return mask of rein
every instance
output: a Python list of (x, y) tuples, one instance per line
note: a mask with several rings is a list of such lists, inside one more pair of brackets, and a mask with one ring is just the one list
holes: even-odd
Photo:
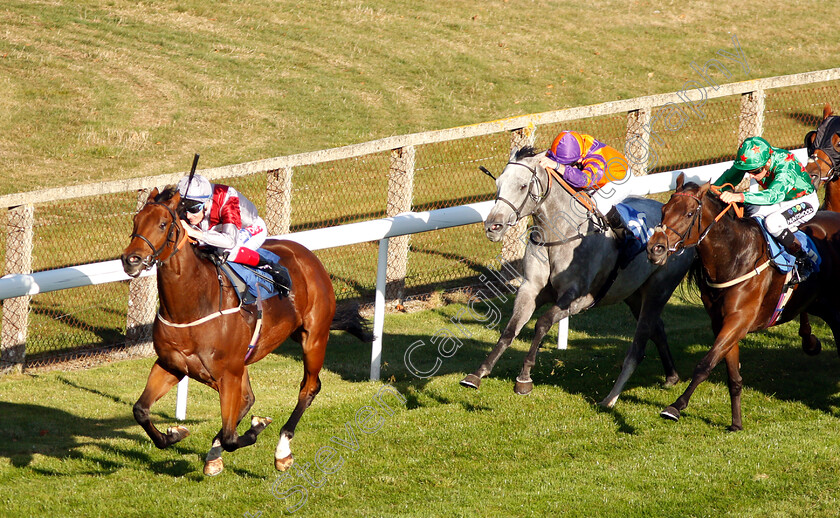
[[(698, 241), (688, 246), (697, 246), (708, 234), (714, 224), (719, 221), (731, 207), (738, 218), (743, 218), (744, 211), (743, 207), (739, 206), (734, 202), (727, 205), (701, 233), (700, 231), (703, 200), (694, 194), (683, 192), (675, 192), (671, 196), (687, 196), (697, 201), (698, 206), (686, 231), (682, 235), (673, 229), (668, 228), (663, 222), (655, 228), (655, 232), (660, 231), (664, 233), (670, 230), (681, 239), (672, 246), (669, 246), (668, 251), (670, 253), (676, 252), (679, 245), (686, 249), (684, 242), (694, 225), (696, 219), (699, 236)], [(715, 283), (707, 281), (707, 285), (712, 288), (719, 289), (730, 287), (736, 285), (760, 274), (770, 266), (771, 260), (769, 259), (759, 266), (755, 267), (747, 273), (736, 278), (722, 283)], [(725, 184), (721, 186), (712, 186), (711, 189), (715, 194), (720, 194), (720, 188), (730, 184)]]
[[(603, 221), (603, 217), (600, 213), (591, 197), (584, 192), (576, 190), (567, 183), (559, 172), (552, 168), (545, 168), (547, 179), (547, 184), (544, 190), (537, 169), (524, 163), (511, 161), (506, 165), (518, 165), (524, 167), (530, 171), (532, 176), (528, 188), (528, 194), (518, 207), (508, 200), (497, 195), (496, 200), (504, 203), (512, 209), (516, 219), (505, 224), (509, 226), (514, 226), (524, 217), (529, 216), (521, 213), (529, 198), (537, 204), (531, 212), (533, 214), (544, 202), (550, 193), (553, 184), (552, 179), (556, 180), (564, 190), (568, 193), (580, 204), (585, 208), (589, 216), (594, 215)], [(538, 240), (533, 231), (529, 236), (529, 241), (536, 246), (548, 247), (561, 245), (586, 237), (579, 229), (577, 235), (556, 241), (548, 242)], [(535, 183), (541, 192), (540, 194), (533, 194), (531, 187)], [(490, 172), (481, 166), (482, 171), (490, 177), (494, 178)]]
[[(664, 233), (670, 231), (680, 238), (674, 245), (668, 247), (668, 252), (672, 253), (676, 252), (678, 246), (686, 247), (684, 243), (693, 227), (696, 220), (699, 239), (695, 242), (687, 247), (692, 247), (699, 245), (703, 241), (710, 231), (714, 224), (720, 220), (731, 207), (738, 218), (743, 218), (744, 214), (744, 208), (733, 202), (728, 204), (714, 219), (705, 229), (701, 231), (702, 207), (703, 203), (702, 199), (690, 193), (680, 192), (674, 192), (671, 197), (678, 196), (684, 196), (689, 197), (697, 201), (698, 205), (691, 222), (685, 232), (681, 234), (675, 230), (667, 227), (664, 222), (654, 228), (654, 232), (660, 231)], [(710, 189), (716, 194), (720, 194), (720, 188), (730, 184), (727, 183), (721, 186), (711, 186)]]

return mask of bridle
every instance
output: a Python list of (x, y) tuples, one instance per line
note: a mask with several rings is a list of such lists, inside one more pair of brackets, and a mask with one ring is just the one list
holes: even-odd
[[(516, 218), (513, 222), (508, 221), (506, 225), (511, 226), (515, 226), (522, 218), (534, 213), (544, 202), (549, 194), (551, 189), (551, 181), (547, 173), (547, 185), (544, 190), (538, 173), (536, 169), (522, 162), (509, 161), (506, 166), (515, 165), (524, 167), (530, 171), (532, 176), (528, 184), (527, 193), (518, 207), (508, 200), (497, 194), (495, 201), (501, 201), (511, 208)], [(529, 214), (522, 214), (522, 211), (529, 199), (533, 200), (536, 204)], [(537, 186), (539, 194), (533, 192), (533, 185)], [(486, 169), (482, 168), (485, 173), (493, 177)]]
[[(669, 228), (663, 221), (654, 228), (654, 233), (661, 232), (666, 236), (666, 245), (669, 241), (667, 235), (668, 230), (680, 239), (672, 246), (668, 246), (667, 253), (673, 253), (678, 251), (680, 247), (685, 248), (696, 247), (706, 238), (711, 229), (723, 216), (732, 207), (736, 212), (739, 217), (743, 217), (743, 208), (738, 207), (735, 203), (729, 203), (714, 219), (706, 228), (701, 231), (701, 225), (703, 203), (703, 199), (691, 193), (683, 192), (676, 192), (672, 194), (671, 199), (675, 196), (684, 196), (694, 199), (698, 204), (688, 228), (682, 233), (677, 232), (675, 229)], [(685, 242), (695, 225), (695, 221), (697, 230), (699, 236), (696, 242), (685, 246)]]
[(838, 166), (834, 164), (833, 159), (828, 154), (824, 152), (829, 159), (830, 160), (826, 160), (817, 154), (818, 149), (816, 149), (808, 156), (808, 163), (816, 163), (821, 174), (820, 163), (825, 164), (829, 168), (827, 176), (818, 176), (820, 184), (830, 182), (836, 180), (840, 175), (838, 172)]
[[(665, 234), (668, 253), (674, 253), (681, 248), (685, 248), (697, 246), (707, 234), (714, 222), (708, 226), (705, 232), (700, 233), (702, 208), (703, 203), (702, 199), (690, 193), (677, 192), (672, 194), (671, 199), (675, 196), (684, 196), (689, 197), (697, 201), (698, 205), (694, 213), (687, 229), (682, 233), (680, 233), (674, 229), (670, 228), (663, 222), (662, 222), (654, 228), (654, 234), (658, 232)], [(701, 237), (694, 243), (686, 246), (685, 242), (695, 225), (695, 220), (698, 233)], [(668, 232), (675, 234), (679, 238), (673, 245), (669, 245)]]
[[(130, 238), (138, 238), (145, 242), (152, 250), (152, 254), (142, 261), (143, 269), (147, 270), (156, 265), (160, 264), (174, 256), (183, 246), (188, 237), (185, 231), (178, 222), (179, 218), (173, 209), (164, 203), (156, 202), (148, 202), (144, 208), (154, 205), (158, 205), (163, 207), (170, 213), (171, 219), (166, 239), (158, 249), (152, 244), (150, 240), (141, 234), (135, 232), (131, 234)], [(173, 243), (173, 251), (165, 258), (159, 258), (164, 250), (170, 243)]]

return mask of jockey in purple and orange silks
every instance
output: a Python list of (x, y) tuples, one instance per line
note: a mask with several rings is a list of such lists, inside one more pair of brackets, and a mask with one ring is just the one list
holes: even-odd
[(576, 189), (589, 191), (599, 211), (606, 216), (611, 226), (617, 229), (624, 227), (614, 206), (625, 198), (630, 192), (629, 185), (633, 177), (628, 171), (628, 162), (622, 153), (589, 135), (571, 131), (563, 131), (556, 137), (540, 163), (545, 168), (554, 169), (560, 173), (568, 184)]

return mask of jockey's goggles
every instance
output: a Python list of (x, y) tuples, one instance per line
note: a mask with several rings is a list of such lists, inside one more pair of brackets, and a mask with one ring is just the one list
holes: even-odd
[(197, 214), (201, 212), (204, 208), (206, 202), (194, 200), (184, 200), (184, 207), (186, 211), (191, 214)]

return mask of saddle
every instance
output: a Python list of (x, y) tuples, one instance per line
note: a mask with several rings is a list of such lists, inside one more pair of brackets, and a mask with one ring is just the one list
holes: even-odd
[[(767, 243), (768, 254), (771, 259), (771, 263), (780, 273), (787, 273), (794, 269), (796, 262), (795, 257), (788, 252), (767, 230), (765, 226), (765, 222), (763, 217), (753, 216), (761, 229)], [(794, 234), (808, 256), (812, 263), (814, 273), (820, 271), (821, 258), (813, 242), (809, 236), (800, 230), (797, 230)]]
[(648, 226), (645, 213), (640, 213), (630, 205), (623, 203), (617, 203), (615, 208), (622, 221), (624, 227), (627, 231), (619, 244), (619, 255), (618, 264), (621, 269), (626, 268), (638, 254), (645, 250), (648, 241), (653, 233), (653, 229)]
[[(217, 266), (229, 279), (235, 288), (240, 301), (244, 305), (254, 304), (259, 299), (265, 300), (276, 295), (283, 297), (288, 296), (292, 288), (291, 279), (286, 268), (282, 266), (276, 266), (281, 272), (282, 281), (278, 280), (268, 272), (257, 267), (227, 261), (226, 255), (212, 254), (217, 258), (212, 260)], [(263, 248), (256, 251), (267, 261), (279, 264), (280, 258), (275, 254)]]

